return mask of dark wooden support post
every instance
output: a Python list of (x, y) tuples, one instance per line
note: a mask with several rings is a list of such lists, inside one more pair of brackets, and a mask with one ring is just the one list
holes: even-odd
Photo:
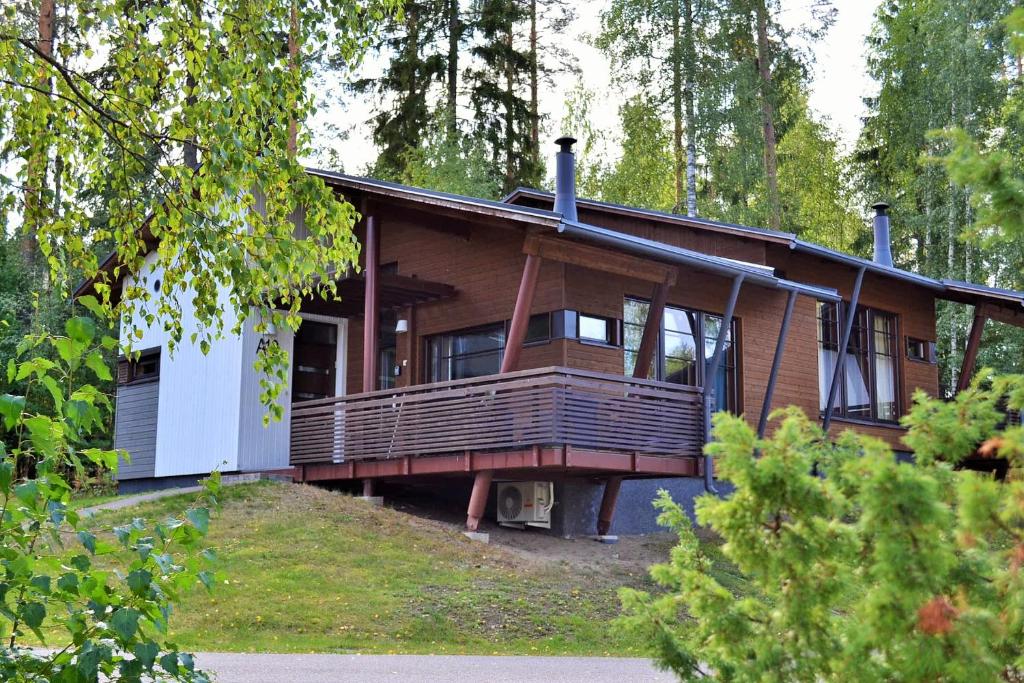
[[(711, 427), (712, 403), (714, 399), (712, 388), (714, 380), (724, 354), (724, 348), (732, 323), (736, 302), (745, 276), (741, 273), (734, 278), (732, 286), (716, 341), (715, 349), (705, 371), (703, 391), (705, 427), (705, 442), (711, 442)], [(713, 493), (718, 493), (713, 481), (713, 465), (711, 456), (704, 455), (704, 481), (706, 490)]]
[(477, 531), (481, 518), (483, 517), (493, 477), (493, 470), (484, 470), (476, 473), (467, 513), (467, 519), (466, 526), (468, 531)]
[(660, 283), (655, 286), (640, 344), (638, 350), (633, 374), (633, 378), (648, 379), (651, 362), (657, 350), (660, 335), (663, 316), (668, 294), (669, 283)]
[(521, 281), (505, 347), (504, 354), (500, 370), (502, 374), (516, 370), (529, 323), (530, 313), (537, 282), (541, 258), (533, 254), (527, 254)]
[(363, 480), (363, 497), (373, 497), (375, 494), (375, 480), (368, 478)]
[(375, 217), (371, 215), (366, 218), (364, 277), (365, 283), (364, 308), (363, 363), (362, 391), (367, 392), (375, 390), (378, 373), (379, 308), (379, 237)]
[(609, 477), (606, 481), (597, 524), (597, 531), (598, 535), (607, 535), (610, 530), (618, 495), (621, 487), (622, 477)]
[(982, 307), (977, 306), (970, 331), (963, 361), (957, 383), (956, 394), (968, 388), (975, 370), (979, 348), (987, 317)]
[(831, 423), (836, 400), (839, 388), (839, 382), (842, 375), (855, 316), (866, 267), (862, 265), (858, 270), (850, 302), (846, 314), (842, 336), (836, 359), (836, 364), (830, 386), (829, 393), (822, 421), (822, 429), (827, 433)]
[[(503, 374), (517, 370), (523, 344), (525, 339), (541, 261), (541, 257), (532, 253), (527, 255), (505, 347), (504, 354), (499, 372)], [(476, 531), (480, 520), (483, 516), (493, 476), (493, 470), (483, 470), (476, 474), (467, 512), (466, 530)]]
[(773, 361), (760, 415), (757, 433), (759, 438), (763, 438), (766, 430), (779, 368), (781, 364), (791, 319), (797, 294), (797, 290), (790, 290), (781, 324)]

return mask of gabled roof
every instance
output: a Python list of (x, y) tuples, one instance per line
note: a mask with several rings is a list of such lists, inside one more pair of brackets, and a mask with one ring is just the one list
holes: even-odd
[[(793, 233), (746, 226), (593, 200), (577, 198), (577, 206), (594, 210), (652, 220), (703, 230), (785, 245), (795, 252), (808, 254), (856, 268), (864, 267), (866, 271), (923, 287), (932, 291), (940, 298), (976, 305), (989, 304), (1024, 308), (1024, 292), (995, 288), (983, 285), (947, 279), (937, 279), (894, 267), (882, 265), (874, 261), (834, 250), (799, 238)], [(530, 199), (540, 201), (554, 201), (554, 193), (521, 186), (502, 198), (503, 202), (514, 203), (522, 199)]]

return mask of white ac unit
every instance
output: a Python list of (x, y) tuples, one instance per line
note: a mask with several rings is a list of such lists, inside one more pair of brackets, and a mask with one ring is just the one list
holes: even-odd
[(526, 525), (547, 528), (551, 527), (551, 511), (554, 501), (553, 482), (503, 482), (497, 484), (497, 521), (502, 524)]

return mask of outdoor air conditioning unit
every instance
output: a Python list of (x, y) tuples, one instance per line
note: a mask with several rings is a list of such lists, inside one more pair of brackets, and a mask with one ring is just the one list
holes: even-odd
[(549, 482), (503, 482), (497, 484), (497, 519), (500, 524), (519, 526), (526, 525), (547, 528), (551, 527), (551, 511), (554, 501), (553, 483)]

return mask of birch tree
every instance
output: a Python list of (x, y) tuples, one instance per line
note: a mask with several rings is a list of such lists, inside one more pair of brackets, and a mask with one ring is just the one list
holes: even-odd
[(697, 167), (704, 143), (701, 118), (717, 109), (719, 91), (711, 86), (719, 59), (712, 38), (715, 31), (717, 4), (714, 0), (660, 0), (656, 2), (642, 2), (638, 0), (614, 0), (609, 9), (602, 14), (602, 30), (595, 43), (610, 57), (616, 81), (620, 87), (639, 90), (666, 109), (672, 123), (675, 193), (674, 212), (697, 215)]

